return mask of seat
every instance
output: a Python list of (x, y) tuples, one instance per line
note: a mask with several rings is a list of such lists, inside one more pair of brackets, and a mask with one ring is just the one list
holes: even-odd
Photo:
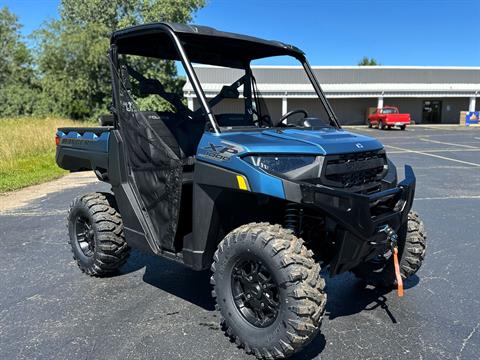
[(196, 155), (198, 145), (205, 130), (205, 118), (202, 116), (198, 118), (194, 118), (192, 119), (183, 117), (182, 115), (178, 114), (176, 118), (173, 121), (166, 124), (172, 132), (179, 146), (185, 157), (191, 157)]
[[(145, 117), (157, 136), (161, 138), (165, 143), (181, 160), (195, 155), (199, 143), (204, 130), (204, 120), (188, 119), (184, 119), (181, 115), (170, 112), (162, 112), (145, 111), (140, 112), (141, 116)], [(154, 134), (150, 134), (149, 138), (153, 138)]]
[[(153, 142), (155, 142), (155, 135), (159, 137), (173, 152), (178, 158), (182, 159), (184, 156), (173, 133), (170, 130), (166, 123), (170, 123), (174, 120), (170, 118), (176, 115), (172, 113), (165, 113), (160, 116), (158, 113), (151, 111), (143, 111), (139, 112), (137, 116), (142, 116), (146, 119), (153, 130), (155, 134), (151, 133), (150, 129), (146, 128), (147, 136)], [(155, 153), (160, 150), (154, 145), (150, 145), (150, 150), (152, 159), (156, 159)]]

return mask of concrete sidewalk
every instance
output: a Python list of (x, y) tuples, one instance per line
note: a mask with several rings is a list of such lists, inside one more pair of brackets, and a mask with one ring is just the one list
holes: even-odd
[(0, 214), (22, 207), (34, 200), (48, 196), (48, 195), (58, 191), (62, 191), (66, 189), (84, 186), (98, 181), (98, 180), (94, 173), (90, 171), (85, 172), (71, 173), (58, 179), (48, 182), (31, 186), (12, 192), (4, 194), (0, 194)]

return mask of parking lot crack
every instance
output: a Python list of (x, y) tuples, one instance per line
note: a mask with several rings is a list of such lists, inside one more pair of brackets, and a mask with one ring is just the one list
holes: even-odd
[(461, 359), (463, 350), (464, 350), (467, 344), (480, 326), (480, 322), (478, 322), (474, 328), (472, 330), (467, 337), (463, 339), (462, 345), (458, 354), (456, 358), (457, 358), (457, 360)]

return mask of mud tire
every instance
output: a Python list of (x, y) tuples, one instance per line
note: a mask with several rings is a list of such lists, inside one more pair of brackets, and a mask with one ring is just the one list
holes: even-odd
[[(82, 272), (92, 276), (104, 276), (112, 273), (118, 270), (126, 261), (129, 255), (129, 247), (125, 241), (122, 218), (116, 209), (116, 204), (114, 196), (108, 193), (90, 193), (75, 198), (71, 204), (67, 219), (68, 220), (69, 240), (74, 259)], [(82, 223), (89, 224), (84, 226), (87, 230), (83, 231), (81, 236), (79, 232), (84, 228), (80, 228)], [(89, 232), (88, 241), (84, 238), (83, 233)]]
[[(228, 336), (239, 346), (260, 359), (274, 359), (287, 357), (301, 349), (313, 339), (319, 330), (326, 305), (325, 282), (320, 275), (320, 265), (314, 261), (312, 252), (305, 247), (303, 240), (298, 238), (290, 231), (279, 226), (266, 223), (251, 223), (235, 229), (221, 241), (214, 256), (211, 282), (214, 287), (213, 294), (222, 317), (223, 326)], [(232, 284), (234, 264), (246, 257), (256, 257), (267, 267), (278, 286), (279, 309), (275, 321), (267, 327), (257, 327), (251, 324), (240, 311), (233, 297)]]
[[(399, 240), (398, 244), (400, 259), (400, 270), (402, 278), (406, 279), (415, 274), (421, 267), (425, 257), (426, 249), (426, 234), (423, 222), (418, 214), (411, 210), (408, 216), (408, 222), (399, 230)], [(368, 262), (360, 265), (352, 271), (358, 278), (362, 279), (367, 283), (374, 286), (387, 287), (392, 287), (396, 286), (396, 282), (393, 263), (393, 258), (391, 257), (383, 264)]]

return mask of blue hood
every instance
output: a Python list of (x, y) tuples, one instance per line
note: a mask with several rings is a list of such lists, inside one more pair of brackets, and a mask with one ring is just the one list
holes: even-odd
[(383, 145), (377, 140), (373, 138), (356, 134), (342, 130), (332, 129), (313, 130), (287, 129), (279, 130), (265, 130), (260, 132), (224, 133), (221, 134), (222, 140), (237, 144), (243, 147), (245, 152), (252, 153), (295, 153), (327, 155), (377, 150), (383, 148)]

